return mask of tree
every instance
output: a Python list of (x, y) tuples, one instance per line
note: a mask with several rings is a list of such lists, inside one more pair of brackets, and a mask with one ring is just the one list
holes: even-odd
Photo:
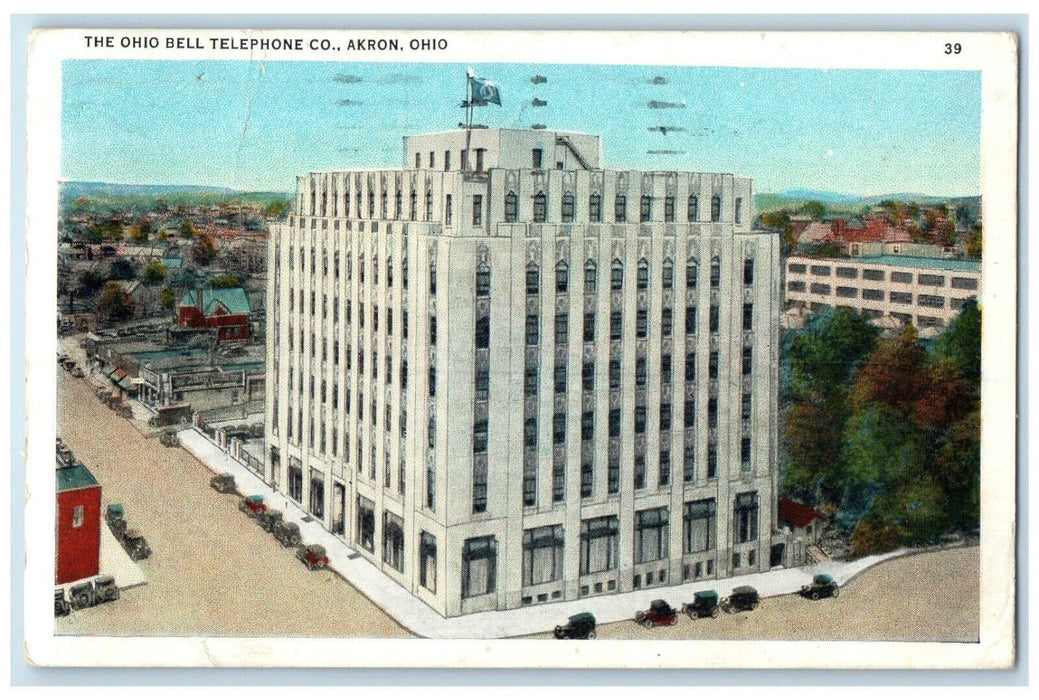
[(983, 236), (982, 227), (979, 225), (972, 228), (968, 234), (965, 246), (965, 251), (968, 256), (974, 258), (981, 258), (983, 251)]
[(826, 207), (823, 202), (816, 200), (811, 200), (803, 203), (800, 208), (800, 212), (809, 216), (814, 220), (819, 221), (826, 213)]
[(277, 200), (267, 205), (264, 210), (264, 214), (268, 217), (273, 218), (281, 218), (288, 208), (288, 201), (284, 200)]
[(104, 221), (98, 222), (90, 226), (88, 230), (88, 238), (93, 242), (99, 242), (107, 240), (119, 240), (123, 238), (122, 224), (118, 219), (110, 218)]
[(243, 278), (239, 276), (231, 274), (222, 274), (211, 279), (210, 286), (215, 289), (241, 287), (244, 282)]
[(969, 381), (976, 383), (980, 381), (981, 365), (981, 336), (982, 324), (981, 311), (975, 299), (970, 299), (964, 303), (962, 310), (936, 342), (934, 354), (940, 358), (947, 358), (954, 363), (962, 376)]
[(207, 235), (202, 235), (196, 241), (192, 249), (193, 256), (196, 262), (201, 265), (207, 266), (215, 259), (217, 252), (216, 246), (211, 236)]
[(161, 307), (165, 309), (173, 309), (176, 299), (174, 291), (168, 286), (160, 292), (160, 296), (159, 298)]
[(131, 280), (136, 278), (136, 272), (133, 265), (130, 261), (123, 258), (119, 258), (112, 262), (109, 273), (109, 278), (115, 280)]
[(193, 222), (189, 219), (185, 218), (182, 222), (180, 226), (180, 231), (182, 235), (187, 236), (193, 236), (197, 234), (197, 230)]
[(926, 353), (918, 342), (918, 336), (914, 326), (910, 325), (896, 338), (880, 341), (875, 351), (856, 374), (854, 397), (856, 407), (861, 409), (875, 402), (904, 417), (910, 415), (915, 404), (927, 390)]
[(163, 282), (166, 275), (166, 268), (161, 262), (153, 260), (148, 263), (143, 274), (142, 279), (145, 284), (153, 286)]
[(821, 400), (801, 400), (793, 403), (784, 410), (781, 443), (783, 450), (783, 490), (799, 500), (810, 503), (817, 503), (821, 500), (835, 499), (840, 496), (839, 480), (835, 477), (840, 471), (843, 402), (836, 400), (825, 402)]
[(88, 297), (92, 296), (100, 290), (105, 282), (105, 278), (98, 274), (92, 270), (84, 270), (78, 277), (77, 295), (81, 297)]
[(102, 290), (96, 309), (110, 320), (119, 321), (128, 319), (133, 314), (133, 303), (131, 298), (117, 282), (107, 282)]
[(824, 397), (830, 397), (853, 376), (857, 367), (876, 345), (878, 331), (856, 312), (846, 308), (838, 308), (820, 315), (801, 333), (793, 337), (786, 352), (792, 389), (796, 396), (817, 393)]

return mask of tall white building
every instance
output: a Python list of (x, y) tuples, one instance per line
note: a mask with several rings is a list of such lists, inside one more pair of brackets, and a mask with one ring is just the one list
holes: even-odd
[(404, 138), (402, 168), (313, 173), (299, 178), (295, 211), (270, 239), (268, 314), (267, 479), (394, 580), (446, 617), (765, 570), (784, 555), (771, 541), (776, 518), (778, 325), (781, 297), (779, 238), (751, 229), (755, 215), (751, 181), (725, 174), (605, 170), (599, 136), (548, 131), (499, 129), (437, 133)]

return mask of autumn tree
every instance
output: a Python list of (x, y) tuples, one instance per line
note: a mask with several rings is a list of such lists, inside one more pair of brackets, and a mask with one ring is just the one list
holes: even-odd
[(217, 249), (212, 237), (208, 235), (202, 235), (196, 241), (192, 249), (192, 253), (195, 260), (199, 265), (208, 266), (215, 258), (217, 253)]

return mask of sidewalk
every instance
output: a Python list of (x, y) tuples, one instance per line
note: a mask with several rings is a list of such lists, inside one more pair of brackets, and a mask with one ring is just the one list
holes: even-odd
[(848, 562), (831, 561), (826, 564), (692, 583), (527, 607), (505, 611), (486, 612), (445, 619), (393, 581), (316, 521), (303, 522), (307, 514), (281, 494), (275, 492), (242, 464), (225, 453), (205, 436), (193, 428), (177, 433), (182, 446), (215, 473), (228, 472), (234, 474), (240, 493), (264, 495), (270, 507), (282, 510), (285, 520), (298, 523), (305, 543), (323, 544), (331, 561), (330, 567), (407, 629), (421, 637), (451, 639), (494, 639), (546, 633), (575, 613), (592, 612), (600, 624), (633, 619), (636, 611), (647, 608), (652, 599), (663, 598), (676, 607), (692, 600), (695, 591), (712, 588), (724, 596), (738, 585), (752, 585), (765, 597), (795, 593), (817, 573), (828, 572), (842, 585), (882, 561), (907, 554), (905, 549)]

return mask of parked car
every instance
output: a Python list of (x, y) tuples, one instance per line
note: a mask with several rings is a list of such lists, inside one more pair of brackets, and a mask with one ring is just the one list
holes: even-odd
[(268, 508), (263, 495), (256, 494), (243, 498), (239, 505), (240, 509), (252, 518), (258, 517), (261, 513), (265, 512)]
[(569, 617), (568, 622), (564, 625), (555, 626), (554, 635), (556, 639), (596, 639), (596, 621), (594, 615), (587, 612), (583, 612)]
[(302, 538), (298, 524), (281, 520), (275, 524), (272, 531), (274, 535), (284, 547), (294, 546), (298, 546), (302, 543)]
[(813, 577), (812, 583), (802, 586), (800, 594), (813, 600), (817, 600), (822, 597), (830, 596), (835, 598), (839, 596), (840, 589), (833, 576), (826, 574), (818, 574)]
[(128, 529), (123, 533), (122, 540), (122, 545), (132, 560), (137, 561), (145, 559), (151, 555), (152, 551), (143, 535), (137, 529)]
[(721, 605), (727, 612), (753, 610), (759, 606), (760, 602), (760, 597), (756, 589), (750, 586), (739, 586), (733, 589), (731, 595), (722, 601)]
[(54, 613), (55, 617), (61, 617), (66, 616), (72, 611), (72, 606), (65, 596), (65, 590), (62, 588), (58, 588), (54, 590)]
[(719, 595), (714, 589), (695, 592), (693, 602), (684, 604), (682, 608), (682, 612), (688, 615), (689, 619), (695, 619), (699, 617), (717, 617), (719, 613)]
[(635, 618), (636, 622), (647, 628), (664, 625), (674, 625), (677, 621), (678, 611), (663, 600), (653, 600), (648, 610), (637, 612)]
[(210, 481), (210, 486), (217, 491), (221, 493), (227, 494), (236, 492), (236, 485), (235, 478), (232, 473), (225, 472), (212, 477)]
[(127, 527), (124, 508), (121, 504), (109, 504), (106, 509), (105, 519), (110, 529), (115, 536), (120, 540)]
[(92, 582), (89, 581), (72, 586), (69, 590), (69, 600), (72, 610), (78, 610), (90, 607), (96, 604), (96, 598)]
[(281, 522), (283, 518), (283, 514), (280, 510), (268, 509), (257, 515), (256, 519), (261, 528), (272, 533), (277, 524)]
[(164, 431), (160, 437), (160, 442), (163, 446), (170, 447), (179, 447), (180, 445), (179, 439), (175, 431), (170, 430), (168, 431)]
[(96, 603), (111, 602), (119, 599), (120, 595), (120, 591), (116, 584), (113, 576), (107, 575), (97, 576), (94, 583)]
[(326, 568), (330, 561), (326, 554), (323, 546), (315, 544), (311, 544), (300, 547), (297, 551), (297, 558), (306, 565), (308, 569), (313, 570), (322, 569)]

